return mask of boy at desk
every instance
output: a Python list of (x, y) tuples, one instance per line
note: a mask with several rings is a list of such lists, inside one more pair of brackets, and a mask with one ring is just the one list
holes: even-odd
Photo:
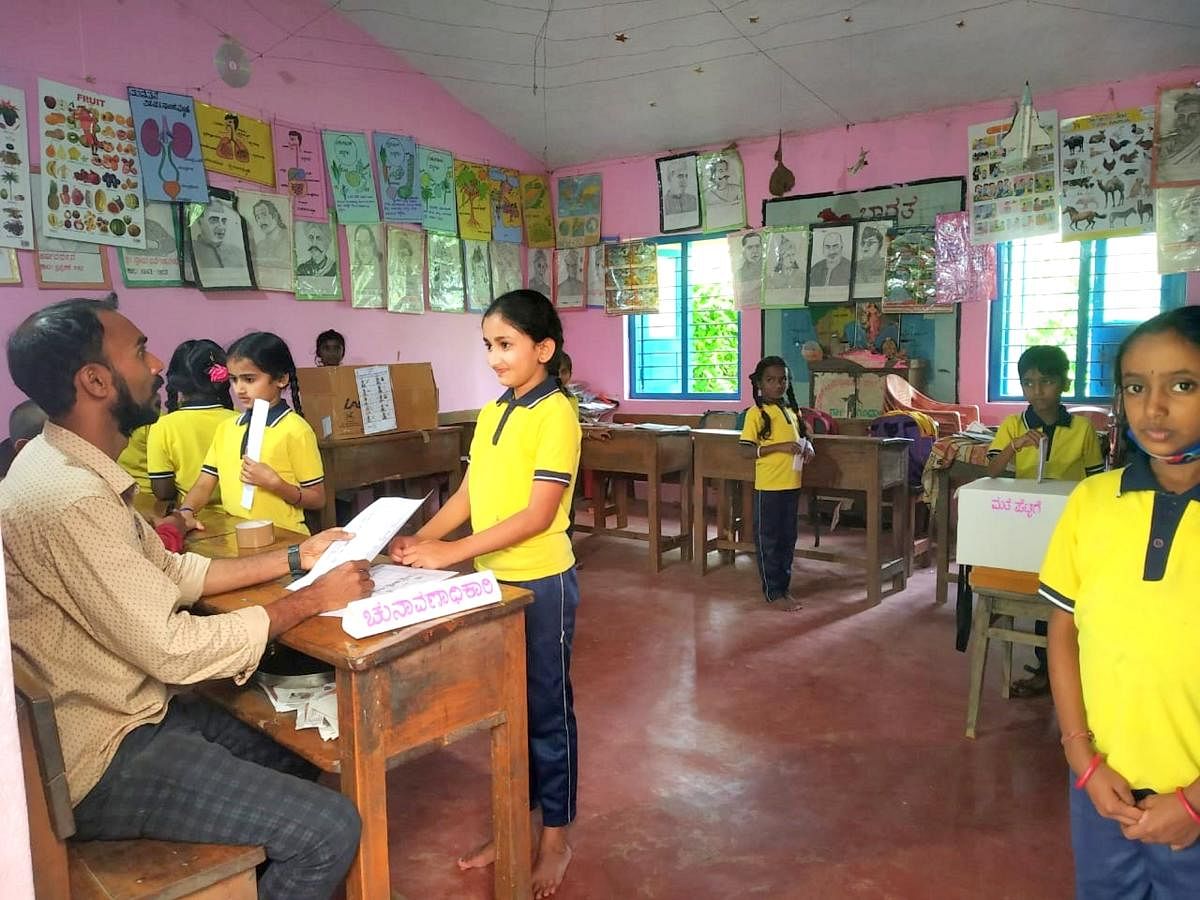
[[(1000, 425), (988, 451), (988, 474), (992, 477), (1003, 476), (1011, 463), (1015, 463), (1015, 478), (1032, 479), (1038, 477), (1040, 461), (1042, 475), (1045, 479), (1079, 481), (1104, 469), (1103, 456), (1099, 440), (1091, 422), (1084, 417), (1070, 414), (1061, 403), (1061, 396), (1070, 386), (1068, 358), (1061, 347), (1038, 344), (1026, 349), (1018, 359), (1018, 372), (1024, 398), (1029, 404), (1024, 412), (1008, 416)], [(1035, 647), (1037, 666), (1029, 669), (1030, 676), (1012, 683), (1011, 694), (1020, 697), (1037, 696), (1049, 691), (1046, 649)], [(1040, 620), (1035, 623), (1035, 634), (1047, 635), (1047, 621)]]

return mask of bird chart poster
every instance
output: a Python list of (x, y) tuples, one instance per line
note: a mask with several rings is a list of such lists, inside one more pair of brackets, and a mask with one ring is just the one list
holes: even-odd
[(1154, 198), (1151, 188), (1151, 152), (1154, 129), (1154, 107), (1149, 106), (1063, 120), (1060, 124), (1060, 167), (1062, 188), (1061, 237), (1064, 241), (1120, 237), (1153, 232), (1155, 227)]
[(559, 177), (558, 182), (557, 213), (557, 248), (575, 248), (600, 244), (602, 189), (601, 175), (597, 173), (575, 176)]
[(319, 131), (276, 120), (273, 127), (274, 157), (276, 168), (276, 187), (285, 190), (291, 201), (293, 219), (297, 221), (326, 222), (328, 218), (325, 178)]
[(365, 223), (374, 224), (380, 221), (379, 210), (370, 152), (365, 133), (324, 130), (322, 136), (327, 172), (339, 222), (345, 224)]
[(27, 105), (22, 89), (0, 85), (0, 247), (28, 250), (34, 247), (34, 221), (31, 201), (32, 191), (28, 151)]
[(194, 100), (189, 96), (130, 86), (127, 93), (133, 118), (137, 152), (140, 159), (145, 199), (168, 202), (208, 202), (208, 186), (198, 138)]
[(197, 101), (194, 107), (205, 169), (274, 188), (276, 181), (271, 127), (267, 122), (222, 108)]
[(1037, 118), (1051, 139), (1051, 144), (1032, 147), (1030, 158), (1022, 160), (1001, 145), (1012, 124), (1012, 118), (969, 126), (968, 204), (971, 215), (971, 238), (973, 243), (995, 243), (1059, 232), (1058, 202), (1059, 198), (1058, 170), (1059, 133), (1057, 111), (1037, 111)]
[(42, 188), (38, 193), (38, 202), (44, 211), (45, 237), (143, 249), (145, 245), (143, 200), (139, 162), (130, 107), (127, 99), (111, 97), (39, 78)]

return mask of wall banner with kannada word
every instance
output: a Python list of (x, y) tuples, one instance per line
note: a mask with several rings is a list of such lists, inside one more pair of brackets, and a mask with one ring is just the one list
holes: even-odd
[(197, 123), (205, 169), (272, 187), (276, 181), (271, 127), (267, 122), (230, 110), (196, 101), (195, 106)]
[(349, 602), (341, 618), (343, 631), (358, 639), (500, 602), (501, 590), (492, 570), (485, 570), (430, 584), (420, 584), (402, 588), (382, 595)]
[(494, 166), (489, 169), (489, 177), (492, 184), (491, 194), (492, 216), (492, 240), (520, 245), (522, 238), (522, 226), (520, 180), (520, 174), (517, 170)]
[(640, 241), (631, 241), (606, 245), (606, 300), (605, 311), (607, 315), (626, 315), (658, 312), (659, 296), (658, 287), (657, 244)]
[(1063, 120), (1060, 124), (1060, 164), (1062, 191), (1061, 220), (1062, 241), (1099, 239), (1135, 235), (1155, 231), (1153, 192), (1150, 187), (1155, 108), (1149, 106)]
[(376, 131), (373, 135), (374, 148), (379, 172), (383, 220), (390, 223), (421, 223), (423, 218), (423, 207), (420, 193), (417, 145), (412, 137)]
[(38, 200), (44, 212), (45, 234), (49, 237), (137, 248), (145, 247), (143, 201), (133, 119), (128, 101), (39, 78), (39, 128), (41, 135), (43, 187)]
[(420, 171), (420, 192), (424, 209), (422, 222), (426, 231), (450, 235), (458, 235), (456, 198), (454, 186), (454, 163), (452, 154), (447, 151), (418, 145), (418, 164)]
[(558, 182), (557, 213), (557, 248), (593, 246), (600, 243), (602, 195), (602, 182), (600, 173), (575, 176), (559, 177)]
[(0, 247), (28, 250), (34, 247), (34, 223), (32, 207), (33, 192), (30, 182), (30, 171), (28, 151), (28, 110), (23, 90), (0, 85)]
[(315, 130), (276, 120), (273, 125), (274, 161), (276, 169), (276, 187), (287, 192), (291, 200), (293, 220), (324, 222), (328, 219), (325, 176), (320, 133)]
[(366, 137), (363, 133), (323, 130), (322, 139), (330, 189), (333, 196), (338, 219), (342, 224), (363, 223), (378, 223), (380, 219), (375, 183)]
[(455, 159), (454, 164), (454, 176), (457, 206), (457, 214), (459, 234), (461, 238), (487, 242), (491, 237), (491, 183), (486, 166)]
[[(133, 118), (137, 152), (140, 160), (145, 200), (170, 202), (207, 202), (207, 180), (202, 158), (193, 98), (189, 96), (130, 86), (127, 92)], [(102, 136), (113, 136), (117, 130), (109, 126), (101, 130)]]
[(1013, 123), (1008, 119), (969, 126), (968, 203), (971, 212), (972, 243), (994, 243), (1058, 232), (1058, 181), (1059, 137), (1057, 111), (1037, 111), (1038, 122), (1050, 137), (1051, 144), (1034, 146), (1027, 160), (1001, 145)]
[(555, 244), (555, 233), (549, 183), (547, 176), (521, 173), (520, 184), (523, 220), (526, 240), (526, 245), (530, 248), (553, 248)]

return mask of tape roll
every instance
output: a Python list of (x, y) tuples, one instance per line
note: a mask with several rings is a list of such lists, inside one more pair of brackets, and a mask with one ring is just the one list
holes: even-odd
[(272, 522), (268, 520), (252, 520), (236, 524), (235, 529), (237, 546), (241, 549), (258, 549), (268, 546), (274, 542), (274, 527)]

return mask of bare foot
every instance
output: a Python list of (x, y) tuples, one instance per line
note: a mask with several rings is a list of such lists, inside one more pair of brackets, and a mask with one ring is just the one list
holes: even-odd
[(459, 868), (464, 871), (475, 868), (481, 868), (494, 864), (496, 857), (496, 852), (493, 840), (489, 840), (467, 854), (458, 858), (457, 863)]
[(532, 887), (535, 900), (552, 897), (561, 884), (573, 854), (571, 848), (566, 839), (566, 827), (546, 827), (543, 831), (541, 845), (532, 873)]
[(801, 599), (789, 593), (778, 601), (784, 610), (791, 611), (797, 611), (803, 609), (803, 604)]

